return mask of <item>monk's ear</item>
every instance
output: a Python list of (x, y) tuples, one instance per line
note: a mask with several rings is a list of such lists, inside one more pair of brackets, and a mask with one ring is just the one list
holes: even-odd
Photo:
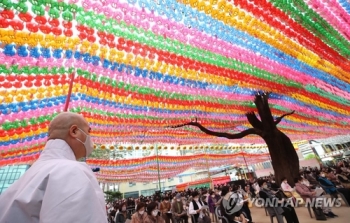
[(77, 126), (78, 125), (72, 125), (69, 130), (69, 135), (72, 137), (76, 138), (79, 130)]

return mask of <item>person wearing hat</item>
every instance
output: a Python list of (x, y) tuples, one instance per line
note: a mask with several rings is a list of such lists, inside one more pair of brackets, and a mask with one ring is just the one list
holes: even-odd
[(174, 222), (175, 223), (176, 223), (183, 220), (185, 222), (183, 223), (188, 223), (188, 217), (186, 211), (187, 210), (184, 210), (183, 204), (182, 200), (181, 195), (179, 192), (175, 197), (177, 199), (173, 202), (172, 207), (172, 209), (171, 210)]

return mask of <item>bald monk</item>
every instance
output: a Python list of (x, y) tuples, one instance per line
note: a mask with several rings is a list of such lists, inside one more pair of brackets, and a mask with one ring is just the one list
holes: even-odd
[(2, 194), (0, 196), (0, 222), (3, 223), (72, 223), (107, 223), (107, 218), (103, 193), (99, 186), (95, 176), (89, 166), (76, 160), (90, 155), (93, 149), (93, 144), (90, 137), (90, 130), (89, 123), (80, 115), (74, 113), (64, 112), (56, 116), (51, 122), (49, 126), (49, 137), (45, 147), (37, 161), (30, 167), (26, 173)]

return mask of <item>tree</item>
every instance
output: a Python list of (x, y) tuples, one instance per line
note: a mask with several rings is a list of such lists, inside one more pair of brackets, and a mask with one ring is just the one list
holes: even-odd
[(272, 160), (272, 164), (275, 174), (276, 182), (280, 185), (282, 177), (286, 177), (290, 185), (294, 187), (294, 179), (299, 177), (299, 158), (289, 137), (279, 130), (277, 126), (284, 117), (288, 115), (292, 115), (294, 111), (282, 115), (274, 120), (268, 103), (269, 93), (257, 93), (254, 98), (254, 102), (258, 112), (260, 120), (257, 117), (254, 112), (247, 112), (246, 115), (248, 121), (252, 127), (241, 132), (235, 134), (211, 131), (200, 124), (197, 120), (176, 126), (172, 126), (172, 128), (177, 128), (185, 126), (196, 126), (203, 132), (209, 135), (231, 139), (239, 139), (252, 134), (262, 137), (267, 145)]
[(314, 154), (309, 154), (305, 156), (304, 159), (307, 160), (315, 159), (316, 157), (316, 155)]
[(113, 202), (114, 200), (122, 198), (122, 193), (119, 191), (106, 191), (104, 192), (106, 195), (106, 201), (109, 202)]

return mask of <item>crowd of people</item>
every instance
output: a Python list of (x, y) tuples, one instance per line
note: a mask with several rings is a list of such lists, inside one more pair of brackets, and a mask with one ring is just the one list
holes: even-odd
[[(184, 191), (179, 192), (169, 191), (162, 194), (158, 193), (148, 196), (118, 200), (107, 205), (109, 222), (126, 223), (119, 219), (130, 219), (132, 223), (141, 223), (146, 220), (142, 221), (144, 210), (152, 209), (145, 214), (145, 219), (151, 218), (155, 220), (152, 216), (156, 214), (158, 221), (177, 223), (181, 222), (188, 223), (189, 218), (193, 221), (207, 223), (217, 221), (216, 210), (218, 207), (223, 215), (230, 223), (238, 222), (253, 222), (250, 206), (249, 202), (247, 198), (278, 199), (283, 203), (290, 199), (300, 198), (304, 200), (308, 198), (325, 198), (325, 194), (329, 194), (333, 197), (337, 197), (341, 193), (350, 204), (350, 175), (349, 160), (344, 160), (334, 165), (325, 167), (317, 168), (305, 167), (300, 170), (300, 176), (294, 180), (295, 186), (292, 188), (286, 178), (282, 179), (282, 183), (278, 186), (273, 175), (259, 178), (251, 178), (238, 184), (229, 184), (215, 185), (213, 189), (205, 188), (190, 188)], [(298, 223), (299, 221), (294, 208), (296, 204), (292, 202), (289, 206), (282, 203), (277, 209), (267, 208), (268, 213), (276, 212), (284, 217), (288, 223)], [(242, 203), (240, 210), (234, 213), (228, 214), (223, 205), (223, 199), (229, 200), (235, 194), (241, 197)], [(323, 205), (321, 208), (325, 216), (329, 218), (338, 217), (333, 212), (331, 208)], [(126, 218), (117, 217), (122, 213)], [(322, 193), (317, 193), (316, 190), (322, 190)], [(128, 214), (122, 211), (128, 210)]]

